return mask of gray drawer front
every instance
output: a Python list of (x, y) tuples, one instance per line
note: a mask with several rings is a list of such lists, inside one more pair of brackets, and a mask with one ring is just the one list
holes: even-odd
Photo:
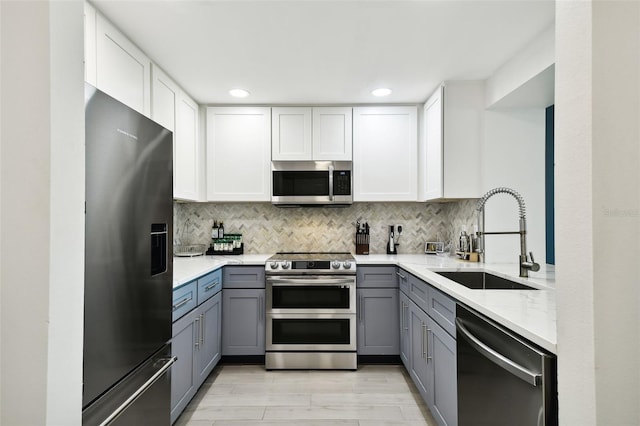
[(408, 296), (410, 292), (409, 289), (409, 278), (410, 274), (404, 270), (400, 268), (398, 268), (396, 272), (398, 278), (399, 286), (400, 290), (406, 294)]
[(222, 271), (223, 270), (219, 269), (202, 277), (197, 280), (198, 286), (198, 306), (207, 300), (212, 297), (222, 289)]
[(193, 309), (197, 306), (197, 281), (193, 281), (178, 288), (173, 291), (173, 305), (172, 320), (175, 321)]
[(265, 270), (264, 266), (225, 266), (223, 272), (223, 288), (265, 288)]
[(395, 266), (361, 266), (357, 268), (356, 285), (359, 288), (398, 288), (398, 277)]
[(433, 318), (446, 332), (455, 337), (456, 333), (455, 321), (456, 311), (456, 305), (455, 300), (436, 289), (430, 286), (428, 296), (428, 303), (427, 314)]
[(429, 285), (423, 281), (408, 273), (409, 291), (409, 296), (412, 301), (423, 310), (427, 313), (428, 307), (428, 297)]

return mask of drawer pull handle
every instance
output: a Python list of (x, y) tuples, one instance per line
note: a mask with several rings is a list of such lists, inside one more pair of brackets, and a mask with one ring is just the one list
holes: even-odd
[(217, 281), (216, 281), (211, 284), (205, 287), (204, 286), (204, 291), (208, 291), (215, 287), (219, 284)]
[(396, 272), (396, 273), (402, 280), (406, 280), (406, 276), (402, 275), (400, 272)]
[(194, 298), (191, 297), (187, 297), (189, 298), (186, 298), (174, 305), (173, 306), (173, 311), (177, 310), (178, 309), (186, 304)]

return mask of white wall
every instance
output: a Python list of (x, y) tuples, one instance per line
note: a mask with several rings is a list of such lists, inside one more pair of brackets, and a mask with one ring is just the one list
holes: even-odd
[(640, 3), (623, 1), (592, 2), (556, 2), (557, 33), (556, 94), (556, 252), (560, 423), (570, 425), (640, 425), (640, 295), (639, 291), (640, 185)]
[(0, 423), (8, 425), (80, 425), (82, 379), (82, 332), (84, 156), (83, 106), (82, 3), (78, 1), (64, 2), (4, 2), (0, 3), (1, 17), (1, 132), (0, 199), (1, 303), (0, 318), (1, 334)]
[[(485, 112), (485, 134), (481, 156), (483, 165), (482, 170), (481, 188), (483, 193), (493, 188), (506, 186), (515, 190), (523, 196), (526, 208), (527, 230), (527, 250), (533, 252), (535, 259), (538, 263), (544, 263), (546, 258), (545, 235), (545, 111), (541, 108), (533, 109), (510, 109)], [(485, 206), (485, 231), (519, 231), (519, 209), (515, 198), (507, 194), (498, 194), (489, 199)], [(520, 251), (520, 242), (519, 235), (487, 235), (485, 239), (485, 261), (518, 263)]]
[[(553, 80), (547, 89), (549, 74), (548, 70), (555, 64), (555, 27), (551, 26), (534, 39), (506, 63), (493, 73), (486, 83), (486, 95), (485, 99), (487, 107), (496, 107), (512, 105), (516, 102), (521, 101), (527, 104), (521, 106), (534, 106), (531, 101), (536, 100), (539, 106), (548, 106), (553, 98)], [(538, 77), (542, 80), (539, 85), (534, 85), (536, 90), (527, 90), (523, 96), (516, 96), (517, 100), (511, 100), (507, 99), (523, 87), (533, 81), (538, 81)]]

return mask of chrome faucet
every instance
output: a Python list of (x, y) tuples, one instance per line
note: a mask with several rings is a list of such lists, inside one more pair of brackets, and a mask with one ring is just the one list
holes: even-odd
[[(520, 234), (520, 251), (519, 262), (520, 266), (519, 277), (528, 277), (528, 270), (537, 271), (540, 269), (540, 265), (535, 262), (532, 252), (529, 253), (530, 259), (527, 255), (526, 238), (526, 211), (523, 197), (519, 193), (512, 189), (504, 187), (500, 187), (489, 190), (479, 201), (476, 208), (478, 213), (477, 217), (478, 223), (477, 236), (478, 238), (477, 251), (484, 262), (484, 235), (495, 235)], [(484, 231), (484, 207), (489, 198), (500, 193), (504, 193), (512, 195), (518, 203), (519, 209), (519, 231), (495, 232), (488, 232)]]

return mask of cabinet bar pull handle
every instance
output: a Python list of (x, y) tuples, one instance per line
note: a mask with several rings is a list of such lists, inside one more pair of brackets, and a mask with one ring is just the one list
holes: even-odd
[(205, 291), (209, 291), (211, 289), (215, 287), (219, 284), (216, 280), (214, 283), (213, 281), (213, 283), (209, 285), (204, 288)]
[(425, 359), (426, 359), (425, 339), (425, 332), (426, 326), (423, 322), (421, 325), (422, 329), (422, 358)]
[(195, 330), (196, 334), (195, 339), (195, 346), (194, 344), (195, 349), (198, 349), (199, 347), (199, 343), (200, 335), (199, 337), (200, 330), (200, 326), (199, 321), (200, 323), (200, 317), (198, 316), (195, 320)]
[(177, 303), (178, 304), (173, 305), (173, 311), (174, 311), (183, 306), (187, 303), (193, 299), (191, 296), (189, 297), (184, 299)]
[(401, 334), (403, 329), (404, 331), (404, 303), (405, 302), (401, 301), (401, 314), (400, 312), (401, 318), (401, 324), (400, 322)]
[(427, 348), (426, 353), (426, 357), (427, 363), (431, 358), (432, 360), (432, 356), (429, 356), (429, 341), (428, 339), (430, 331), (432, 334), (432, 330), (427, 327), (426, 326), (426, 331), (427, 333), (425, 338), (426, 340), (426, 344)]
[(203, 347), (204, 345), (205, 324), (204, 319), (204, 314), (200, 314), (200, 330), (201, 328), (200, 335), (200, 346)]
[(396, 273), (402, 280), (406, 280), (406, 276), (402, 275), (400, 272), (396, 272)]
[(409, 309), (409, 305), (407, 304), (405, 304), (405, 309), (407, 313), (406, 319), (405, 322), (405, 330), (409, 331), (409, 314), (408, 316)]

